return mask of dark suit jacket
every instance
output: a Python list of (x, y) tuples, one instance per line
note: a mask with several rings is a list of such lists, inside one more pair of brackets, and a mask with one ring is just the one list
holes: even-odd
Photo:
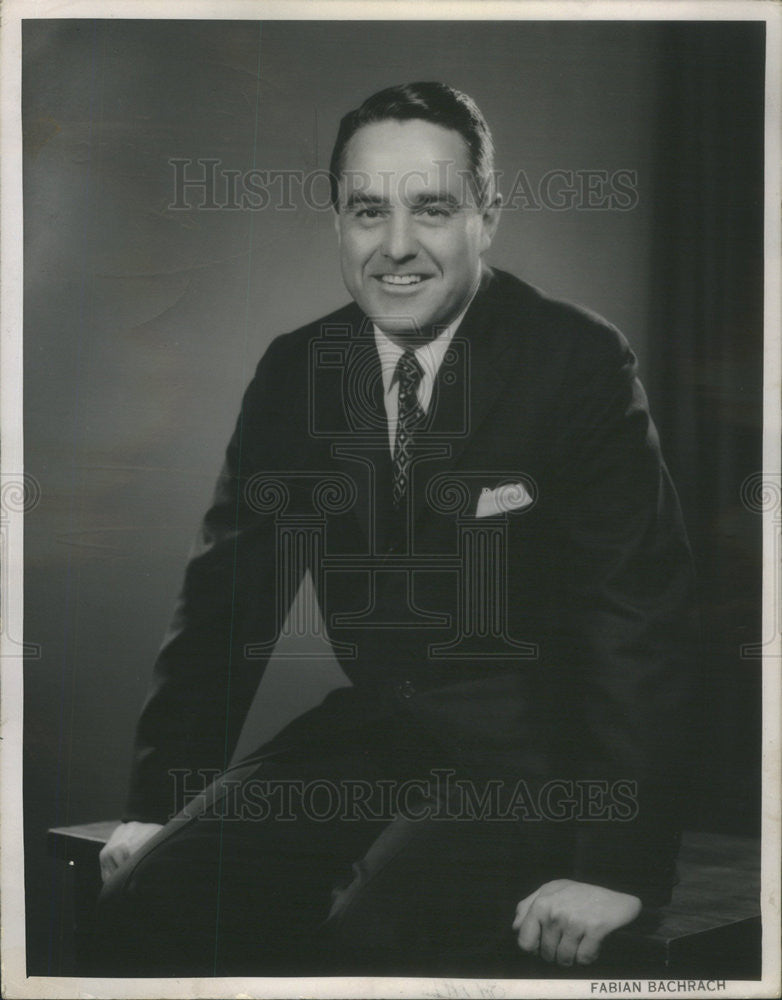
[[(408, 516), (395, 517), (390, 503), (391, 469), (380, 370), (371, 324), (354, 304), (271, 342), (248, 388), (211, 507), (205, 518), (138, 727), (128, 818), (164, 821), (172, 809), (169, 768), (220, 768), (227, 763), (302, 572), (311, 570), (328, 634), (352, 685), (288, 727), (276, 742), (308, 741), (376, 711), (440, 748), (442, 762), (482, 776), (520, 777), (538, 789), (550, 782), (628, 781), (637, 794), (637, 816), (588, 811), (575, 819), (561, 875), (636, 893), (649, 903), (664, 902), (675, 879), (677, 803), (687, 771), (684, 736), (694, 689), (690, 557), (677, 499), (663, 462), (632, 352), (618, 330), (583, 310), (554, 300), (504, 272), (487, 270), (440, 369), (425, 427), (417, 436)], [(531, 503), (487, 518), (474, 517), (482, 491), (522, 484)]]

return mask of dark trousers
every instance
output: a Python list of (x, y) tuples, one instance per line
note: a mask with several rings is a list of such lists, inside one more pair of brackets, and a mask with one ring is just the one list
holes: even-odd
[(522, 959), (511, 927), (517, 902), (558, 872), (551, 870), (517, 823), (470, 817), (451, 810), (441, 781), (431, 776), (444, 762), (417, 741), (406, 748), (389, 731), (362, 735), (358, 730), (348, 747), (344, 738), (258, 754), (229, 769), (166, 826), (105, 885), (99, 905), (93, 974), (126, 976), (297, 975), (381, 975), (496, 974)]

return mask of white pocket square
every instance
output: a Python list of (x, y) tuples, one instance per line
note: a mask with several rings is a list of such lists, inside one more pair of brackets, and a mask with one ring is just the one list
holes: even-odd
[(483, 488), (479, 497), (475, 517), (480, 518), (505, 513), (526, 507), (533, 503), (533, 499), (523, 483), (508, 483), (492, 489), (487, 487)]

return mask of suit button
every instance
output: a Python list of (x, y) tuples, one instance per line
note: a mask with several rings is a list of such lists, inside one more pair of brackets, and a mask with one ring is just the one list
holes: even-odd
[(398, 686), (399, 695), (403, 698), (408, 699), (412, 698), (416, 692), (416, 690), (413, 684), (410, 680), (406, 680)]

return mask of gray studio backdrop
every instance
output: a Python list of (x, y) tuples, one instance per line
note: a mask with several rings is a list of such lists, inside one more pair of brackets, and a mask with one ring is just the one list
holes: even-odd
[[(312, 171), (326, 168), (339, 117), (371, 93), (395, 82), (442, 79), (474, 96), (494, 130), (503, 193), (517, 195), (501, 224), (489, 261), (607, 316), (627, 334), (654, 389), (653, 287), (655, 172), (665, 74), (666, 39), (654, 25), (610, 24), (27, 21), (24, 31), (25, 223), (25, 469), (40, 483), (40, 501), (27, 517), (25, 630), (39, 650), (25, 668), (25, 764), (29, 962), (32, 973), (69, 972), (69, 886), (66, 873), (44, 853), (46, 827), (120, 816), (125, 792), (133, 730), (194, 532), (208, 501), (245, 385), (269, 340), (347, 301), (339, 273), (331, 213), (308, 205), (294, 182), (286, 208), (276, 185), (264, 209), (195, 208), (201, 196), (191, 188), (182, 197), (193, 207), (176, 209), (176, 169), (170, 160), (218, 160), (215, 202), (227, 202), (223, 171)], [(310, 658), (272, 661), (241, 742), (247, 749), (345, 678), (315, 640), (298, 640)], [(612, 208), (601, 201), (599, 176), (592, 194), (559, 195), (571, 176), (550, 183), (548, 206), (540, 185), (556, 171), (633, 171), (635, 196)], [(194, 162), (185, 173), (191, 180), (204, 169)], [(322, 184), (312, 194), (323, 203)]]

